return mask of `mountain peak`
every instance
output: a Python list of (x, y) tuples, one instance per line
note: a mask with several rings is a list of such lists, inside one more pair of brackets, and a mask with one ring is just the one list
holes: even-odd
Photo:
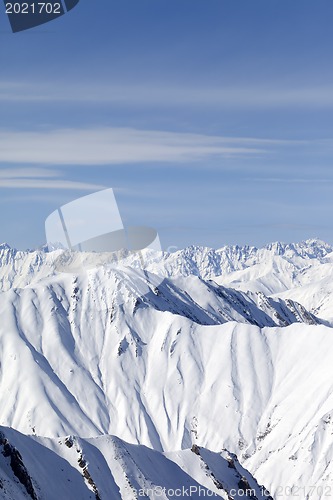
[(283, 255), (290, 252), (304, 258), (322, 258), (333, 251), (333, 247), (329, 244), (318, 238), (311, 238), (297, 243), (293, 243), (275, 242), (267, 244), (264, 248), (268, 250), (273, 252), (278, 255)]
[(332, 248), (331, 245), (317, 237), (313, 238), (311, 238), (307, 239), (300, 243), (303, 243), (307, 245), (312, 246), (328, 247)]
[(2, 243), (0, 243), (0, 250), (10, 250), (11, 248), (11, 247), (8, 243), (4, 242)]

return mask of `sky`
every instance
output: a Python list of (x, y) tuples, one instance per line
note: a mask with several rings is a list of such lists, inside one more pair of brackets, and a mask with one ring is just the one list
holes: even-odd
[(157, 229), (164, 249), (175, 249), (194, 244), (218, 248), (227, 244), (247, 244), (259, 246), (274, 241), (293, 242), (316, 237), (333, 244), (332, 212), (333, 208), (333, 63), (333, 3), (329, 0), (105, 0), (82, 0), (70, 13), (45, 25), (20, 33), (12, 33), (2, 5), (0, 13), (0, 240), (20, 249), (35, 248), (45, 243), (45, 220), (51, 212), (66, 203), (104, 188), (113, 187), (124, 225), (145, 225)]

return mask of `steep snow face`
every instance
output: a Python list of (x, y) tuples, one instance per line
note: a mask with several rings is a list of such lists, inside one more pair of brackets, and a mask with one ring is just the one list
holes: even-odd
[(325, 320), (332, 324), (333, 324), (333, 278), (332, 274), (333, 266), (330, 266), (327, 270), (327, 275), (320, 279), (316, 280), (312, 283), (306, 284), (297, 288), (273, 295), (274, 298), (289, 299), (301, 302), (312, 314)]
[(70, 436), (59, 439), (51, 439), (23, 435), (13, 429), (1, 428), (0, 439), (0, 497), (9, 500), (19, 500), (28, 498), (53, 500), (66, 499), (95, 500), (110, 499), (135, 500), (140, 497), (166, 500), (172, 496), (197, 498), (210, 497), (241, 499), (245, 495), (269, 500), (269, 493), (264, 487), (260, 487), (254, 478), (239, 463), (236, 456), (225, 450), (218, 454), (196, 446), (191, 449), (164, 454), (141, 445), (129, 444), (114, 436), (103, 436), (87, 439)]
[[(331, 346), (333, 330), (327, 326), (332, 315), (332, 295), (333, 254), (330, 246), (315, 239), (296, 245), (272, 244), (261, 250), (251, 247), (226, 247), (217, 251), (193, 247), (174, 254), (150, 253), (144, 256), (146, 271), (139, 270), (143, 259), (131, 254), (121, 262), (129, 267), (111, 268), (109, 254), (66, 255), (62, 252), (19, 252), (0, 245), (0, 350), (0, 423), (26, 433), (50, 438), (33, 437), (44, 460), (51, 449), (57, 470), (71, 466), (69, 478), (78, 488), (79, 498), (97, 497), (93, 484), (103, 492), (102, 471), (110, 470), (103, 497), (135, 499), (135, 489), (141, 485), (158, 484), (155, 473), (145, 468), (150, 460), (166, 467), (165, 485), (181, 484), (189, 478), (209, 489), (217, 488), (227, 495), (235, 480), (223, 475), (221, 489), (214, 480), (226, 464), (221, 462), (221, 450), (228, 449), (237, 454), (241, 463), (278, 498), (288, 498), (287, 487), (297, 487), (303, 498), (322, 498), (321, 488), (329, 487), (333, 479), (333, 446), (331, 441), (333, 413)], [(10, 499), (26, 498), (25, 490), (13, 478), (9, 455), (0, 455), (0, 468)], [(48, 481), (47, 473), (27, 458), (31, 437), (19, 443), (23, 459)], [(71, 448), (60, 437), (69, 434), (84, 437)], [(82, 482), (81, 450), (83, 463), (89, 463), (86, 480)], [(164, 460), (170, 460), (180, 482), (172, 482), (170, 474), (175, 472)], [(133, 445), (145, 445), (155, 452)], [(245, 475), (237, 464), (237, 473)], [(309, 485), (316, 488), (310, 494)]]
[(233, 288), (245, 292), (250, 291), (267, 295), (276, 298), (290, 299), (301, 303), (311, 313), (330, 322), (333, 320), (333, 254), (330, 253), (319, 259), (298, 258), (286, 259), (286, 257), (276, 256), (264, 262), (257, 263), (247, 268), (214, 278), (218, 284)]
[[(0, 411), (1, 423), (27, 433), (52, 437), (70, 434), (89, 437), (112, 433), (133, 444), (143, 444), (161, 452), (190, 448), (194, 443), (218, 453), (224, 448), (232, 450), (260, 482), (276, 493), (281, 485), (325, 485), (326, 478), (333, 478), (330, 463), (333, 451), (330, 436), (331, 417), (333, 410), (331, 347), (333, 329), (320, 325), (293, 324), (285, 328), (277, 327), (260, 329), (249, 321), (220, 323), (216, 304), (220, 299), (231, 308), (232, 300), (223, 295), (229, 292), (233, 300), (245, 297), (223, 289), (222, 298), (214, 291), (217, 285), (195, 277), (189, 277), (188, 293), (183, 292), (188, 279), (166, 280), (155, 288), (150, 277), (151, 294), (142, 295), (140, 288), (147, 275), (131, 270), (114, 272), (103, 268), (81, 275), (64, 275), (44, 280), (37, 285), (2, 293), (0, 306), (1, 390)], [(264, 315), (265, 302), (262, 298), (260, 313)], [(240, 314), (238, 301), (232, 314)], [(309, 367), (314, 367), (310, 377)]]
[(12, 249), (5, 244), (1, 244), (0, 247), (0, 290), (5, 291), (11, 288), (23, 287), (32, 282), (37, 281), (41, 278), (54, 274), (53, 267), (53, 261), (54, 259), (51, 254), (46, 254), (40, 251), (30, 252), (23, 252)]
[[(171, 254), (148, 251), (138, 254), (122, 255), (121, 264), (136, 269), (142, 269), (142, 262), (147, 270), (159, 276), (161, 281), (165, 278), (178, 278), (182, 276), (198, 276), (206, 280), (213, 279), (217, 284), (240, 291), (271, 296), (273, 300), (286, 299), (301, 303), (312, 314), (326, 321), (333, 322), (333, 291), (331, 286), (333, 271), (333, 254), (331, 246), (318, 240), (310, 240), (297, 244), (288, 244), (274, 243), (263, 248), (231, 246), (217, 250), (201, 247), (191, 247)], [(106, 267), (114, 267), (114, 255), (89, 253), (68, 255), (61, 250), (49, 253), (44, 251), (22, 252), (12, 249), (4, 244), (0, 246), (0, 290), (6, 291), (12, 288), (20, 288), (38, 283), (42, 279), (58, 275), (58, 270), (70, 273), (81, 273), (83, 269), (87, 270), (101, 266)], [(258, 303), (256, 296), (247, 294), (248, 298)], [(276, 316), (273, 323), (282, 325), (287, 323), (276, 321)], [(240, 319), (232, 316), (227, 319)]]

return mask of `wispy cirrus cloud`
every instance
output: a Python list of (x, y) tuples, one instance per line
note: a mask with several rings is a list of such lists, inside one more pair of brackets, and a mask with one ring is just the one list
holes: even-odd
[(103, 189), (105, 186), (94, 184), (61, 179), (62, 173), (56, 170), (37, 168), (21, 168), (10, 168), (0, 169), (0, 188), (7, 189), (40, 189), (63, 190), (72, 190), (89, 191)]
[(266, 183), (270, 184), (274, 183), (289, 184), (309, 184), (311, 185), (316, 184), (320, 184), (325, 185), (333, 183), (333, 178), (299, 177), (295, 177), (289, 178), (284, 176), (282, 177), (254, 177), (242, 178), (242, 181), (247, 182)]
[(30, 167), (28, 168), (16, 167), (14, 168), (0, 168), (0, 180), (11, 179), (19, 179), (42, 178), (55, 178), (59, 176), (59, 171), (55, 169), (35, 168)]
[(228, 138), (216, 136), (123, 128), (106, 128), (74, 129), (61, 129), (32, 132), (26, 131), (0, 131), (0, 163), (28, 164), (37, 165), (104, 165), (134, 163), (156, 163), (160, 162), (173, 163), (202, 160), (207, 158), (242, 157), (250, 157), (263, 154), (270, 141), (247, 138)]
[(324, 107), (333, 107), (333, 84), (319, 85), (304, 85), (267, 83), (262, 84), (223, 86), (213, 86), (201, 85), (195, 86), (191, 84), (175, 85), (170, 84), (166, 87), (161, 81), (153, 85), (124, 83), (116, 85), (74, 82), (67, 82), (65, 87), (62, 82), (33, 82), (1, 81), (0, 86), (0, 101), (7, 102), (24, 102), (28, 103), (43, 102), (69, 102), (102, 103), (123, 106), (150, 106), (148, 105), (167, 107), (174, 105), (179, 106), (218, 106), (230, 108), (275, 108), (287, 106)]

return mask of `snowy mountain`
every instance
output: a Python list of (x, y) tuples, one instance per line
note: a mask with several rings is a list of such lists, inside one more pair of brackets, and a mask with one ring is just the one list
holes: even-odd
[[(117, 269), (108, 265), (111, 256), (91, 254), (67, 256), (60, 252), (19, 252), (7, 247), (0, 248), (0, 275), (3, 288), (0, 305), (1, 376), (0, 423), (3, 428), (2, 447), (8, 441), (20, 454), (37, 498), (53, 498), (46, 487), (61, 482), (67, 494), (61, 498), (116, 498), (132, 499), (142, 485), (173, 487), (189, 484), (199, 485), (226, 498), (239, 498), (229, 493), (244, 477), (251, 484), (257, 480), (271, 491), (273, 498), (287, 498), (286, 487), (303, 488), (301, 498), (320, 499), (323, 488), (331, 487), (333, 476), (333, 403), (331, 349), (333, 331), (327, 316), (315, 317), (314, 308), (324, 298), (329, 311), (329, 295), (315, 293), (322, 282), (329, 289), (333, 255), (331, 247), (315, 240), (297, 245), (271, 245), (263, 249), (228, 247), (217, 251), (193, 248), (174, 254), (148, 254), (145, 269), (140, 271), (137, 256), (129, 255)], [(22, 498), (28, 494), (9, 466), (10, 457), (3, 448), (0, 466), (0, 498)], [(291, 295), (309, 298), (308, 309)], [(256, 498), (265, 498), (257, 488)], [(54, 471), (54, 483), (50, 478), (50, 470)], [(61, 468), (66, 480), (61, 479)]]
[(102, 436), (84, 439), (70, 436), (60, 439), (51, 439), (33, 436), (26, 436), (12, 429), (0, 428), (0, 478), (1, 498), (19, 500), (27, 498), (53, 500), (72, 498), (81, 500), (96, 499), (113, 499), (122, 498), (134, 500), (140, 497), (155, 499), (159, 498), (166, 499), (177, 495), (183, 497), (190, 494), (195, 499), (210, 496), (227, 499), (240, 499), (245, 495), (270, 500), (269, 492), (254, 479), (239, 463), (236, 456), (223, 449), (219, 454), (193, 445), (192, 449), (168, 453), (162, 453), (141, 445), (129, 444), (114, 436)]
[[(251, 246), (226, 246), (216, 250), (210, 248), (193, 246), (172, 253), (160, 252), (146, 252), (145, 267), (153, 273), (166, 277), (195, 275), (208, 279), (246, 269), (256, 265), (274, 261), (281, 262), (281, 260), (298, 269), (324, 263), (332, 256), (333, 246), (316, 239), (294, 244), (273, 243), (259, 249)], [(0, 277), (1, 289), (5, 291), (12, 286), (17, 287), (53, 274), (55, 265), (61, 255), (66, 256), (66, 252), (58, 251), (48, 253), (45, 248), (35, 251), (17, 251), (4, 242), (0, 247)], [(79, 260), (76, 254), (70, 254), (67, 260), (69, 269), (72, 261), (80, 260), (80, 262), (73, 265), (73, 269), (78, 269), (82, 263), (87, 267), (94, 267), (112, 262), (113, 258), (108, 254), (79, 254)], [(133, 253), (124, 258), (123, 264), (138, 268), (142, 268), (142, 254)]]
[(243, 291), (261, 292), (273, 298), (291, 299), (301, 303), (311, 313), (331, 322), (333, 318), (333, 288), (332, 284), (333, 270), (333, 253), (329, 246), (320, 242), (311, 240), (308, 248), (303, 243), (297, 252), (288, 250), (283, 253), (281, 249), (279, 255), (267, 256), (263, 259), (259, 259), (254, 264), (228, 274), (222, 274), (216, 278), (217, 283)]

